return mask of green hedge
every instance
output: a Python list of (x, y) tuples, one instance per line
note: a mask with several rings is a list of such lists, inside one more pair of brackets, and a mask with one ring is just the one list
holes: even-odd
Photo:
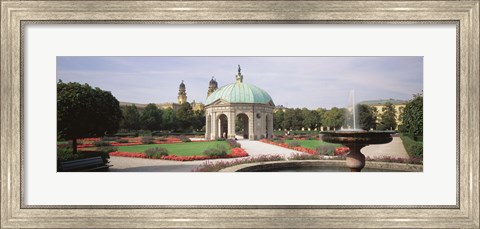
[(423, 157), (423, 142), (414, 140), (410, 137), (403, 134), (400, 135), (401, 139), (406, 150), (410, 157)]

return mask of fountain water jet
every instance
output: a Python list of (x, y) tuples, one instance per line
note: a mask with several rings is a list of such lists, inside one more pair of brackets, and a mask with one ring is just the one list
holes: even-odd
[(348, 129), (339, 131), (325, 132), (322, 137), (322, 141), (333, 143), (338, 143), (347, 146), (350, 150), (346, 157), (346, 164), (352, 172), (360, 172), (365, 166), (365, 156), (360, 152), (361, 148), (371, 144), (383, 144), (391, 142), (392, 138), (390, 132), (372, 131), (366, 131), (362, 129), (357, 129), (356, 123), (357, 125), (356, 119), (358, 116), (356, 107), (354, 91), (352, 90), (350, 94), (352, 102), (352, 123), (353, 129)]

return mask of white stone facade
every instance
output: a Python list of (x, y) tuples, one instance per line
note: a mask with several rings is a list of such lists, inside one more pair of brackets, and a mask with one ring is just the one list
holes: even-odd
[(211, 140), (221, 138), (228, 138), (232, 139), (236, 137), (235, 129), (237, 116), (244, 119), (244, 123), (249, 125), (244, 125), (244, 134), (239, 134), (247, 136), (249, 140), (256, 140), (266, 138), (271, 138), (273, 133), (273, 112), (274, 106), (269, 104), (251, 103), (229, 103), (222, 101), (218, 101), (205, 107), (206, 117), (206, 131), (205, 138)]

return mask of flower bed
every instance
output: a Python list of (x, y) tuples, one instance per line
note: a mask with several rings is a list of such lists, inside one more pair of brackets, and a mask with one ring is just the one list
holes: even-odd
[[(294, 150), (306, 153), (313, 155), (315, 155), (317, 154), (316, 150), (311, 149), (299, 146), (291, 146), (286, 143), (280, 143), (269, 141), (265, 139), (262, 139), (261, 142), (278, 146)], [(340, 146), (335, 149), (334, 155), (336, 156), (340, 155), (344, 155), (348, 153), (349, 152), (349, 148), (348, 147)]]
[[(249, 155), (246, 151), (241, 148), (233, 148), (230, 154), (225, 155), (224, 157), (210, 156), (197, 156), (199, 155), (191, 156), (180, 156), (174, 155), (162, 156), (160, 159), (166, 160), (183, 161), (206, 160), (210, 159), (231, 158), (245, 157)], [(131, 152), (113, 152), (109, 154), (111, 155), (109, 156), (131, 157), (138, 158), (148, 158), (145, 153)]]
[(259, 140), (265, 143), (274, 145), (290, 149), (306, 153), (314, 155), (315, 153), (316, 155), (316, 151), (312, 149), (306, 148), (299, 146), (291, 146), (286, 143), (278, 143), (266, 140), (266, 139)]
[(252, 157), (248, 158), (236, 159), (232, 161), (214, 161), (216, 162), (207, 161), (198, 167), (190, 171), (195, 172), (216, 172), (224, 168), (236, 165), (250, 163), (262, 162), (271, 161), (281, 161), (285, 160), (285, 158), (279, 155), (259, 155), (261, 156)]

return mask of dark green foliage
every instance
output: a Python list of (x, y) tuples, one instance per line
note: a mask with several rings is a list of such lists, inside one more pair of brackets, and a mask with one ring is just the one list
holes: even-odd
[(282, 109), (278, 109), (280, 110), (275, 111), (273, 121), (273, 128), (276, 130), (281, 129), (285, 129), (283, 125), (284, 115), (284, 111)]
[(331, 145), (321, 145), (316, 148), (316, 153), (320, 155), (326, 155), (333, 156), (335, 152), (336, 147)]
[(216, 139), (216, 141), (225, 141), (227, 139), (223, 138), (220, 138)]
[(149, 158), (154, 158), (158, 159), (162, 157), (163, 156), (167, 156), (169, 155), (169, 151), (167, 149), (159, 147), (154, 147), (156, 148), (150, 148), (144, 151), (145, 155)]
[(415, 141), (411, 138), (408, 136), (401, 134), (401, 139), (406, 150), (410, 157), (423, 157), (423, 142), (419, 141)]
[(192, 127), (192, 123), (194, 118), (194, 113), (190, 104), (191, 103), (186, 102), (182, 104), (181, 104), (179, 109), (177, 110), (176, 115), (177, 123), (177, 127), (178, 129), (183, 131), (188, 130)]
[(148, 104), (143, 111), (140, 117), (141, 123), (143, 128), (150, 131), (157, 130), (161, 128), (162, 120), (162, 110), (158, 109), (158, 107), (154, 104)]
[(168, 108), (164, 110), (163, 109), (162, 117), (163, 130), (175, 130), (177, 121), (175, 112), (172, 108)]
[(298, 130), (302, 128), (303, 124), (302, 112), (301, 110), (297, 108), (298, 109), (286, 109), (284, 115), (283, 126), (285, 129), (289, 129)]
[(95, 141), (94, 140), (93, 145), (97, 147), (110, 146), (110, 143), (105, 141)]
[(320, 127), (321, 123), (320, 122), (321, 119), (320, 116), (317, 112), (313, 110), (309, 110), (305, 108), (304, 108), (300, 111), (302, 111), (302, 115), (303, 121), (302, 123), (304, 128), (309, 128), (312, 130), (318, 127)]
[(195, 110), (197, 111), (193, 111), (193, 115), (191, 123), (193, 131), (194, 130), (200, 130), (204, 129), (206, 122), (205, 111), (203, 110)]
[(64, 83), (60, 80), (57, 84), (57, 136), (62, 139), (72, 140), (73, 152), (76, 153), (77, 138), (100, 137), (107, 133), (113, 134), (118, 130), (120, 121), (122, 117), (122, 113), (118, 101), (110, 92), (104, 91), (99, 88), (91, 88), (88, 84), (70, 83)]
[(118, 137), (103, 137), (102, 140), (103, 141), (107, 142), (116, 141), (118, 140)]
[(129, 130), (137, 130), (141, 128), (141, 117), (140, 113), (135, 105), (130, 105), (132, 106), (128, 106), (122, 107), (123, 118), (121, 122), (121, 128)]
[(322, 122), (325, 127), (329, 127), (335, 129), (339, 129), (343, 124), (345, 120), (345, 110), (346, 109), (333, 107), (332, 109), (328, 110), (323, 113)]
[(178, 137), (180, 138), (179, 139), (183, 142), (191, 142), (190, 138), (187, 137), (183, 135), (182, 135)]
[(360, 127), (360, 128), (365, 130), (376, 129), (376, 116), (375, 107), (371, 107), (367, 105), (363, 104), (358, 104), (357, 108), (359, 117), (358, 119)]
[(141, 138), (141, 143), (144, 144), (151, 144), (155, 143), (152, 141), (154, 140), (153, 137), (146, 136)]
[(105, 153), (107, 154), (111, 152), (115, 152), (118, 151), (118, 147), (114, 146), (105, 146), (101, 147), (97, 147), (96, 150), (97, 151), (101, 153)]
[(214, 148), (210, 148), (204, 151), (203, 154), (207, 156), (215, 156), (219, 157), (227, 155), (229, 153), (229, 149), (226, 146), (222, 145), (218, 145)]
[(402, 132), (407, 133), (414, 137), (419, 137), (423, 136), (423, 94), (419, 94), (414, 96), (414, 98), (407, 103), (404, 110), (403, 115), (403, 123)]
[(127, 143), (130, 142), (126, 139), (117, 139), (116, 142), (121, 143)]
[(396, 112), (395, 108), (393, 104), (389, 102), (387, 102), (383, 108), (383, 112), (380, 116), (380, 122), (378, 126), (378, 129), (381, 130), (392, 130), (396, 129), (397, 124), (396, 121)]
[(120, 137), (137, 137), (139, 136), (138, 132), (123, 132), (121, 133), (116, 133), (115, 136)]

